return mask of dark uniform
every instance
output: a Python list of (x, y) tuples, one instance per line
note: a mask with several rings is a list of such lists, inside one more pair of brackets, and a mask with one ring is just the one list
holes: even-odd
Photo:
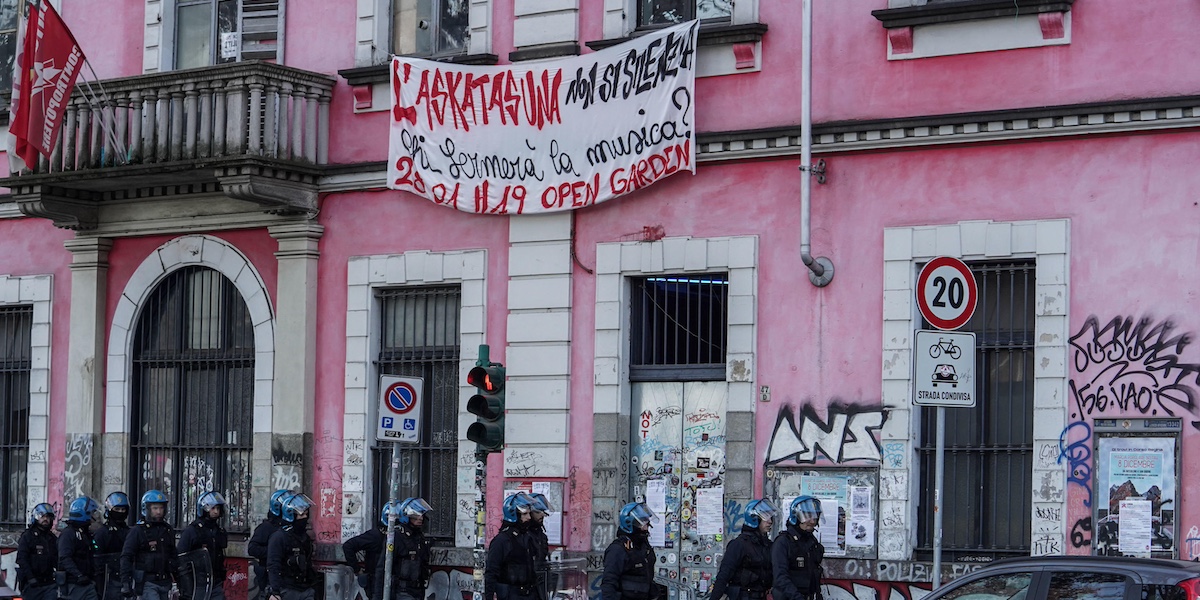
[[(181, 555), (203, 548), (207, 550), (210, 561), (209, 580), (209, 595), (207, 600), (224, 600), (225, 596), (223, 585), (226, 577), (225, 558), (225, 551), (228, 545), (228, 537), (226, 532), (217, 520), (204, 516), (196, 519), (183, 530), (176, 548), (177, 553)], [(185, 584), (180, 586), (181, 596), (186, 600), (191, 600), (191, 591), (193, 587)], [(206, 600), (201, 597), (194, 600)]]
[(619, 530), (617, 536), (604, 552), (604, 568), (601, 580), (601, 600), (651, 600), (661, 595), (661, 590), (654, 580), (656, 556), (645, 531), (634, 534)]
[(18, 542), (16, 560), (16, 584), (22, 593), (22, 598), (29, 600), (52, 600), (57, 597), (55, 581), (55, 572), (58, 563), (57, 540), (51, 527), (44, 527), (36, 523), (29, 526), (21, 535)]
[[(430, 543), (425, 537), (422, 530), (409, 523), (396, 523), (392, 569), (391, 600), (424, 600), (426, 587), (430, 576)], [(382, 600), (385, 577), (387, 553), (379, 551), (375, 569), (376, 576), (373, 583), (373, 598)]]
[(97, 568), (103, 580), (103, 584), (97, 586), (102, 595), (102, 600), (119, 600), (120, 596), (119, 558), (130, 529), (125, 515), (112, 514), (106, 520), (105, 525), (94, 534), (97, 550)]
[(773, 576), (773, 590), (772, 595), (775, 600), (810, 600), (821, 597), (820, 586), (824, 549), (813, 533), (802, 530), (797, 525), (789, 523), (786, 529), (777, 537), (772, 546), (771, 557)]
[(267, 578), (266, 565), (269, 541), (271, 536), (281, 529), (281, 518), (277, 515), (268, 513), (267, 518), (256, 527), (247, 545), (247, 553), (256, 560), (253, 566), (255, 578), (255, 585), (258, 591), (259, 600), (266, 598), (266, 590), (269, 586)]
[(313, 567), (313, 557), (314, 545), (305, 528), (306, 523), (300, 523), (298, 519), (295, 524), (289, 525), (271, 535), (268, 546), (267, 568), (269, 581), (269, 594), (278, 595), (285, 600), (312, 600), (315, 594), (313, 589), (317, 582), (317, 575)]
[(514, 522), (504, 521), (498, 534), (492, 539), (488, 549), (484, 578), (484, 600), (531, 600), (537, 597), (535, 565), (533, 545), (528, 534), (528, 527)]
[(57, 542), (58, 554), (58, 568), (65, 575), (66, 595), (71, 600), (97, 600), (98, 596), (95, 584), (96, 573), (95, 558), (95, 543), (89, 528), (90, 522), (68, 521), (68, 526), (59, 537)]
[(353, 566), (358, 576), (358, 584), (364, 591), (368, 598), (378, 598), (375, 592), (375, 579), (376, 567), (380, 564), (386, 540), (386, 527), (376, 526), (346, 541), (343, 545), (343, 551), (347, 562)]
[(543, 521), (532, 520), (529, 526), (528, 537), (534, 559), (538, 598), (542, 600), (548, 600), (549, 588), (552, 582), (549, 571), (549, 550), (548, 537)]
[(130, 530), (121, 552), (120, 567), (121, 592), (124, 597), (138, 596), (143, 600), (167, 600), (173, 580), (177, 580), (179, 570), (174, 541), (174, 528), (162, 521), (142, 521)]
[(741, 534), (728, 544), (711, 592), (710, 600), (719, 600), (723, 594), (728, 595), (729, 600), (763, 600), (772, 586), (771, 549), (770, 539), (756, 527), (743, 526)]

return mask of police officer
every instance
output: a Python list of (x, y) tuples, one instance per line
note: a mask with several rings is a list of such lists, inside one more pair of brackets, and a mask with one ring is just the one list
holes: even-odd
[[(214, 491), (207, 491), (201, 495), (197, 502), (195, 520), (182, 530), (176, 550), (181, 555), (204, 548), (207, 552), (210, 563), (209, 598), (196, 598), (193, 600), (225, 600), (224, 585), (226, 576), (225, 561), (225, 550), (228, 545), (228, 536), (220, 521), (226, 510), (226, 503), (222, 495)], [(190, 600), (190, 589), (186, 593), (181, 588), (181, 595), (186, 600)]]
[(315, 503), (304, 493), (296, 493), (285, 500), (281, 510), (282, 526), (280, 530), (272, 534), (268, 544), (267, 567), (269, 583), (268, 600), (314, 600), (317, 577), (313, 565), (314, 543), (307, 530), (310, 510)]
[(661, 596), (661, 589), (654, 581), (656, 555), (648, 540), (649, 530), (654, 514), (645, 503), (633, 502), (624, 506), (619, 513), (617, 537), (609, 545), (604, 554), (604, 568), (601, 580), (601, 600), (651, 600)]
[(126, 494), (120, 491), (111, 493), (106, 497), (104, 505), (104, 526), (94, 534), (97, 550), (97, 569), (102, 576), (103, 584), (98, 586), (98, 590), (102, 595), (103, 600), (118, 600), (120, 596), (119, 557), (130, 528), (128, 522), (130, 504)]
[(17, 586), (26, 600), (53, 600), (57, 595), (55, 584), (55, 572), (57, 565), (57, 542), (53, 529), (54, 516), (53, 508), (48, 503), (40, 503), (33, 508), (28, 527), (19, 538), (16, 556), (16, 570)]
[(247, 553), (256, 560), (254, 564), (255, 584), (258, 600), (265, 600), (268, 583), (266, 569), (267, 555), (269, 540), (273, 533), (280, 530), (282, 523), (281, 514), (283, 502), (293, 493), (289, 490), (279, 489), (272, 494), (266, 519), (256, 527), (247, 545)]
[[(430, 574), (430, 543), (423, 534), (423, 527), (426, 515), (431, 509), (430, 505), (422, 498), (407, 498), (396, 507), (397, 515), (397, 526), (394, 533), (394, 547), (392, 559), (392, 576), (389, 600), (424, 600), (426, 587)], [(384, 599), (383, 591), (386, 568), (387, 555), (381, 551), (377, 559), (374, 584), (374, 599)], [(389, 515), (385, 514), (382, 519), (386, 523)]]
[(773, 575), (773, 590), (772, 595), (775, 600), (810, 600), (822, 598), (820, 587), (824, 549), (813, 533), (821, 517), (821, 504), (817, 498), (808, 495), (798, 497), (791, 502), (788, 512), (787, 527), (773, 542), (771, 557)]
[(69, 507), (67, 519), (68, 526), (59, 537), (57, 542), (59, 571), (64, 575), (65, 589), (60, 591), (60, 595), (75, 600), (97, 600), (95, 556), (95, 542), (91, 531), (100, 516), (100, 507), (94, 499), (87, 497), (79, 497), (72, 501)]
[(710, 600), (720, 600), (723, 594), (731, 600), (764, 600), (772, 585), (771, 552), (771, 541), (769, 536), (777, 511), (767, 499), (754, 500), (746, 506), (741, 534), (728, 544), (711, 592)]
[(536, 596), (536, 578), (533, 545), (530, 540), (528, 532), (534, 500), (527, 494), (520, 492), (507, 498), (503, 504), (502, 523), (499, 531), (490, 543), (487, 554), (484, 577), (484, 600), (534, 600)]
[(538, 597), (542, 600), (548, 600), (550, 585), (552, 584), (549, 569), (549, 558), (548, 535), (544, 523), (544, 519), (551, 510), (548, 500), (544, 494), (534, 493), (529, 495), (534, 502), (531, 512), (531, 519), (529, 527), (529, 538), (532, 545), (536, 576)]
[(399, 506), (399, 502), (389, 502), (383, 508), (379, 522), (362, 533), (346, 541), (343, 545), (343, 552), (347, 562), (353, 566), (356, 573), (358, 583), (369, 600), (379, 597), (375, 594), (375, 571), (385, 544), (388, 518), (393, 509)]
[(160, 490), (150, 490), (143, 494), (140, 503), (141, 518), (128, 534), (121, 552), (120, 567), (121, 595), (126, 599), (138, 596), (143, 600), (167, 600), (173, 580), (178, 580), (178, 564), (174, 541), (174, 529), (165, 521), (168, 499)]

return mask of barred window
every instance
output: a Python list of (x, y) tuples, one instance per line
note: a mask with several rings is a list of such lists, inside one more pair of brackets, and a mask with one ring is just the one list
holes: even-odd
[[(455, 508), (457, 497), (457, 459), (458, 441), (461, 290), (458, 286), (427, 286), (383, 290), (378, 293), (380, 349), (376, 364), (380, 375), (423, 377), (426, 403), (423, 409), (420, 444), (401, 446), (399, 463), (400, 483), (399, 498), (423, 497), (435, 508), (425, 523), (425, 532), (436, 544), (453, 545)], [(392, 444), (379, 444), (373, 448), (374, 464), (374, 519), (390, 494)]]
[[(946, 559), (1029, 555), (1031, 542), (1035, 317), (1035, 265), (1033, 261), (971, 264), (980, 295), (975, 314), (962, 330), (977, 334), (975, 408), (946, 408), (945, 460), (943, 504), (943, 555)], [(918, 519), (919, 532), (918, 553), (932, 553), (936, 416), (935, 408), (921, 411), (920, 475), (925, 482)]]
[(13, 527), (25, 525), (25, 520), (28, 472), (31, 356), (32, 348), (31, 339), (33, 308), (26, 306), (0, 307), (0, 415), (5, 415), (0, 430), (0, 494), (0, 525)]
[(630, 381), (685, 381), (724, 380), (728, 321), (728, 278), (726, 273), (697, 275), (670, 275), (632, 279), (631, 310), (631, 346)]
[(214, 489), (226, 497), (228, 513), (227, 529), (232, 532), (249, 532), (250, 524), (251, 463), (255, 349), (253, 328), (246, 304), (231, 281), (215, 270), (199, 266), (184, 268), (169, 275), (155, 289), (143, 307), (134, 334), (132, 370), (131, 497), (137, 498), (152, 488), (168, 494), (168, 521), (182, 526), (194, 518), (196, 501), (203, 492)]

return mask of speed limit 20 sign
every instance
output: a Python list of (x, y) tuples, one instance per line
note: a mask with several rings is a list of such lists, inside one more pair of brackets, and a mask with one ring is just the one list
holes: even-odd
[(923, 267), (918, 277), (916, 291), (916, 300), (921, 314), (933, 327), (943, 330), (957, 330), (969, 321), (975, 310), (979, 298), (975, 278), (968, 266), (959, 259), (950, 257), (939, 257), (932, 260)]

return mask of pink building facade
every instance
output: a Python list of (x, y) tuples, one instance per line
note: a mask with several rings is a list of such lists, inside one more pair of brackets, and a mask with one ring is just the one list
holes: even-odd
[[(979, 281), (974, 381), (977, 407), (948, 409), (943, 574), (948, 579), (1003, 556), (1118, 552), (1120, 502), (1148, 501), (1154, 555), (1200, 559), (1200, 489), (1183, 467), (1200, 449), (1200, 352), (1189, 343), (1200, 328), (1199, 174), (1200, 70), (1189, 51), (1200, 8), (1188, 0), (1135, 3), (1112, 0), (813, 0), (812, 132), (800, 131), (800, 4), (782, 0), (655, 3), (630, 0), (358, 0), (121, 0), (99, 12), (86, 0), (55, 1), (124, 120), (111, 122), (131, 149), (122, 165), (91, 124), (102, 111), (75, 103), (58, 162), (4, 180), (11, 193), (0, 199), (0, 343), (7, 436), (1, 441), (3, 575), (12, 576), (12, 548), (33, 503), (167, 487), (177, 527), (188, 523), (199, 491), (215, 488), (229, 498), (233, 595), (249, 589), (242, 535), (257, 524), (276, 488), (301, 489), (318, 502), (312, 528), (333, 582), (340, 582), (341, 542), (375, 524), (387, 488), (390, 448), (376, 441), (381, 375), (424, 377), (426, 401), (421, 445), (402, 452), (401, 489), (435, 505), (430, 532), (439, 542), (433, 597), (473, 590), (480, 498), (493, 532), (505, 490), (537, 486), (559, 505), (552, 536), (589, 596), (597, 596), (596, 560), (615, 534), (617, 510), (636, 497), (662, 503), (661, 576), (705, 592), (748, 500), (816, 493), (838, 508), (837, 534), (827, 541), (826, 597), (923, 596), (932, 576), (933, 409), (914, 406), (915, 330), (923, 328), (914, 293), (920, 267), (938, 255), (963, 259)], [(465, 64), (509, 64), (595, 52), (662, 21), (703, 17), (697, 52), (695, 174), (680, 173), (626, 196), (574, 211), (512, 217), (462, 213), (386, 187), (390, 54), (414, 54)], [(481, 495), (465, 378), (482, 343), (508, 371), (504, 450), (489, 456)], [(811, 184), (811, 253), (831, 259), (836, 276), (823, 288), (811, 283), (801, 258), (800, 145), (805, 134), (826, 172)]]

